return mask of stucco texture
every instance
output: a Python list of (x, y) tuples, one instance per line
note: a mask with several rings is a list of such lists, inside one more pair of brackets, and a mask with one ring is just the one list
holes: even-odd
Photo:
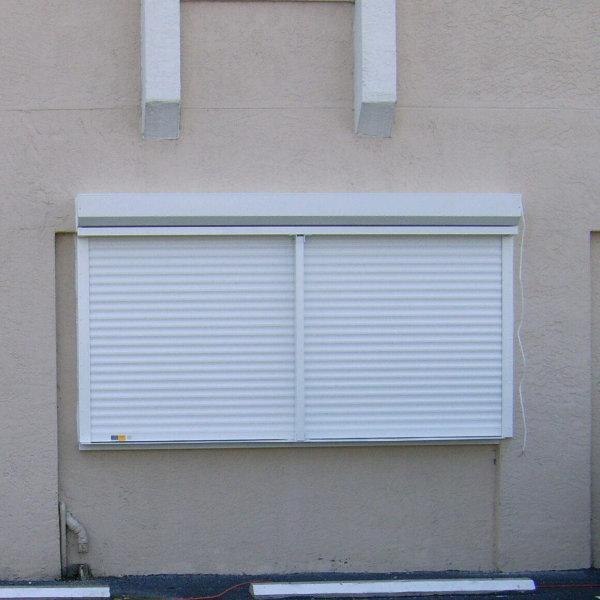
[[(596, 1), (398, 0), (398, 105), (391, 139), (354, 136), (352, 106), (352, 5), (343, 3), (182, 2), (182, 135), (178, 141), (142, 141), (140, 126), (139, 0), (3, 0), (0, 31), (5, 51), (0, 56), (0, 430), (0, 545), (0, 578), (54, 577), (59, 574), (57, 501), (62, 500), (90, 532), (90, 553), (81, 556), (71, 543), (71, 562), (88, 562), (96, 574), (432, 570), (527, 570), (589, 567), (597, 536), (592, 540), (592, 457), (591, 312), (590, 231), (600, 230), (600, 37), (600, 6)], [(77, 405), (74, 266), (74, 197), (80, 192), (347, 192), (522, 192), (526, 219), (522, 276), (525, 311), (522, 334), (526, 363), (515, 353), (527, 417), (527, 444), (519, 404), (515, 402), (515, 438), (493, 445), (149, 451), (79, 451), (76, 430)], [(516, 280), (516, 307), (520, 313), (520, 285)]]

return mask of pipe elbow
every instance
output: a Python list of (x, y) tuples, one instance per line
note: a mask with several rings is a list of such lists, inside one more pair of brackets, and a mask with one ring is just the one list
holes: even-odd
[(86, 553), (88, 550), (88, 537), (87, 532), (84, 527), (71, 513), (67, 511), (66, 516), (66, 524), (68, 529), (77, 535), (78, 541), (78, 549), (79, 553)]

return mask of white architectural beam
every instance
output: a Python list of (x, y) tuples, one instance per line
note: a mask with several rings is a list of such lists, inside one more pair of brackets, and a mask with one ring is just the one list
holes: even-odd
[(149, 140), (174, 139), (179, 137), (180, 108), (181, 98), (180, 67), (180, 0), (142, 0), (142, 29), (141, 40), (142, 62), (142, 129), (144, 138)]
[(355, 122), (355, 130), (357, 134), (385, 137), (391, 137), (397, 95), (396, 86), (396, 17), (395, 0), (355, 0), (354, 29), (355, 59), (355, 96), (354, 100)]

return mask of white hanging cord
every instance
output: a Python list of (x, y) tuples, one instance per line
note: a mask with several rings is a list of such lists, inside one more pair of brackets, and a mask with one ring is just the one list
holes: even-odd
[(524, 381), (526, 376), (527, 364), (526, 357), (522, 340), (521, 334), (525, 313), (525, 305), (523, 281), (522, 275), (523, 265), (524, 246), (526, 227), (525, 213), (523, 210), (522, 221), (522, 227), (519, 260), (518, 278), (520, 291), (520, 312), (517, 330), (517, 339), (522, 361), (522, 370), (519, 379), (518, 390), (518, 394), (523, 426), (523, 439), (521, 455), (525, 453), (527, 442), (527, 435), (528, 431), (524, 399), (522, 390)]

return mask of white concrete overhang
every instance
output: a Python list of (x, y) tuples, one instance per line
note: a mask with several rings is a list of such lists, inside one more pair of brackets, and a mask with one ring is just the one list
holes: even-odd
[[(357, 134), (384, 137), (391, 136), (397, 97), (396, 86), (396, 11), (395, 0), (356, 0), (354, 18), (354, 96), (355, 130)], [(150, 140), (175, 139), (179, 137), (181, 96), (180, 23), (180, 0), (142, 0), (141, 27), (142, 79), (142, 132), (144, 138)]]

